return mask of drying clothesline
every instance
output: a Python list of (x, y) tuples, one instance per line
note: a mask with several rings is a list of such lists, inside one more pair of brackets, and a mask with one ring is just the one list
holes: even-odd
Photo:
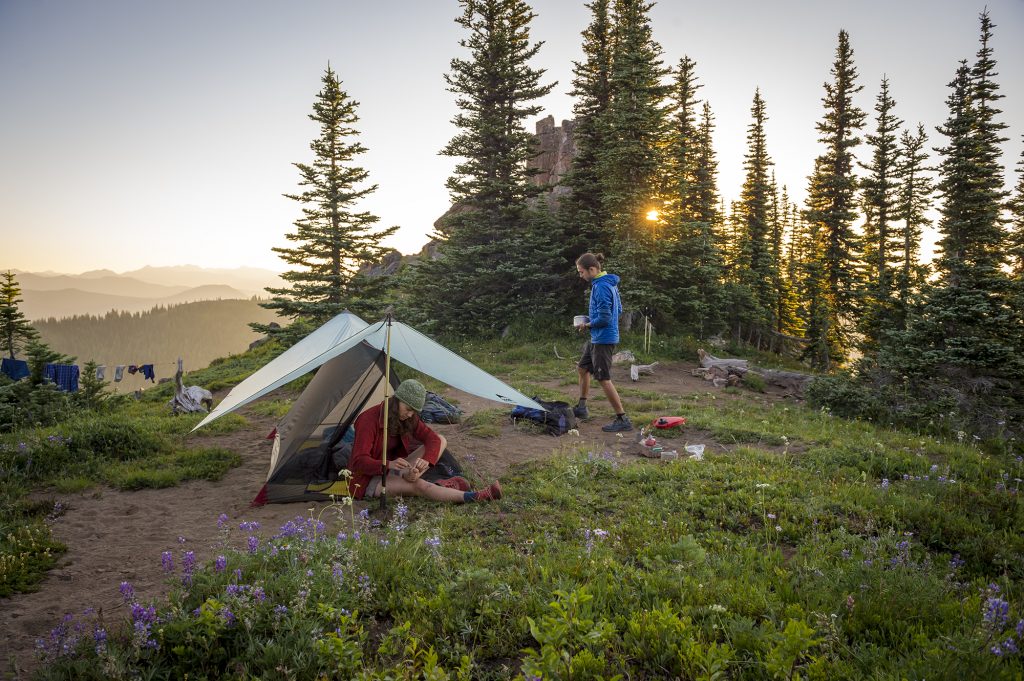
[[(62, 390), (69, 392), (77, 392), (81, 370), (77, 365), (49, 363), (44, 365), (43, 378), (53, 382)], [(173, 362), (115, 365), (114, 370), (114, 383), (123, 381), (125, 370), (130, 375), (141, 373), (144, 379), (156, 383), (156, 367), (175, 366), (179, 365), (180, 359)], [(3, 358), (0, 367), (0, 372), (16, 381), (30, 375), (30, 370), (27, 361), (7, 358)], [(102, 381), (106, 378), (107, 365), (98, 365), (96, 369), (96, 379)]]

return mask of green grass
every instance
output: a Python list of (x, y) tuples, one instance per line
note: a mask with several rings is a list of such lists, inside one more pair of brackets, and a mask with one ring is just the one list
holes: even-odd
[(471, 436), (482, 438), (496, 438), (500, 436), (502, 426), (510, 417), (507, 409), (488, 409), (476, 412), (463, 419), (462, 426)]
[[(710, 678), (729, 679), (1018, 679), (1024, 674), (1017, 623), (1024, 619), (1024, 517), (1019, 490), (1024, 463), (1017, 453), (844, 419), (744, 390), (669, 397), (629, 386), (621, 389), (637, 424), (664, 414), (687, 417), (680, 436), (697, 435), (708, 445), (703, 461), (662, 462), (614, 452), (579, 449), (569, 439), (554, 440), (551, 459), (512, 468), (502, 479), (506, 497), (496, 504), (440, 506), (418, 499), (361, 517), (346, 503), (317, 508), (310, 520), (262, 530), (255, 551), (224, 551), (226, 565), (203, 565), (185, 578), (176, 554), (171, 596), (156, 605), (159, 624), (139, 625), (77, 614), (45, 648), (41, 678), (153, 677), (510, 679)], [(126, 431), (124, 421), (80, 423), (73, 433), (93, 432), (90, 454), (75, 459), (65, 452), (79, 446), (45, 440), (54, 430), (32, 435), (31, 448), (74, 476), (128, 486), (160, 486), (178, 474), (215, 479), (232, 463), (227, 452), (183, 453), (176, 443), (189, 421), (140, 415), (128, 450), (103, 446)], [(568, 343), (569, 337), (526, 342), (514, 335), (506, 340), (466, 343), (462, 353), (531, 395), (572, 372), (572, 359), (554, 360), (552, 342)], [(481, 438), (499, 433), (508, 411), (493, 408), (470, 416), (462, 426)], [(647, 362), (687, 356), (687, 343), (656, 336)], [(24, 459), (4, 449), (5, 471), (24, 471)], [(248, 538), (232, 525), (224, 541), (243, 546)], [(108, 643), (98, 654), (92, 632), (104, 626)], [(17, 490), (49, 474), (19, 477)], [(44, 512), (21, 506), (20, 518)]]

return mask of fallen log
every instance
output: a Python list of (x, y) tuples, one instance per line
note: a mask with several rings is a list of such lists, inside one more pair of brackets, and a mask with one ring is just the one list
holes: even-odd
[(737, 385), (742, 382), (743, 376), (749, 372), (762, 377), (767, 384), (783, 388), (794, 396), (801, 397), (814, 376), (806, 373), (774, 370), (751, 367), (748, 360), (733, 358), (719, 358), (711, 355), (702, 349), (698, 349), (698, 354), (701, 366), (692, 373), (712, 382), (717, 388), (726, 385)]

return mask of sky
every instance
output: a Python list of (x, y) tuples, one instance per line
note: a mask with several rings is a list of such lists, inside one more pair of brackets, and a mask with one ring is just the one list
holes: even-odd
[[(262, 0), (93, 0), (0, 0), (0, 269), (75, 273), (102, 268), (123, 272), (141, 267), (192, 264), (205, 267), (287, 269), (271, 248), (290, 245), (285, 237), (301, 214), (299, 204), (282, 196), (298, 189), (297, 162), (309, 162), (318, 127), (308, 117), (327, 64), (337, 72), (347, 93), (359, 103), (359, 141), (369, 150), (357, 160), (380, 188), (358, 206), (401, 228), (386, 244), (408, 254), (419, 251), (450, 202), (444, 183), (457, 161), (438, 154), (454, 134), (455, 97), (443, 83), (452, 58), (463, 57), (458, 0), (307, 0), (299, 3)], [(947, 118), (948, 85), (961, 59), (976, 59), (980, 13), (986, 5), (996, 26), (993, 41), (1008, 142), (1004, 144), (1008, 187), (1014, 183), (1024, 123), (1024, 0), (818, 0), (722, 0), (715, 4), (662, 0), (651, 11), (653, 33), (668, 66), (689, 55), (715, 117), (720, 191), (728, 201), (738, 196), (752, 100), (757, 87), (766, 103), (768, 147), (779, 183), (800, 203), (816, 156), (822, 152), (815, 131), (840, 29), (848, 31), (862, 90), (854, 102), (872, 114), (881, 79), (887, 75), (898, 116), (910, 126), (925, 124), (933, 147), (943, 143), (935, 128)], [(532, 40), (545, 42), (533, 63), (558, 85), (539, 103), (558, 123), (572, 117), (572, 63), (582, 59), (580, 35), (591, 19), (583, 0), (533, 0)]]

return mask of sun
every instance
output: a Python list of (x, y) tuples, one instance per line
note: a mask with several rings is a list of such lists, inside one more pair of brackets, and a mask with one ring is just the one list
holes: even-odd
[(660, 214), (657, 209), (652, 209), (647, 212), (646, 217), (647, 221), (655, 221), (659, 220)]

